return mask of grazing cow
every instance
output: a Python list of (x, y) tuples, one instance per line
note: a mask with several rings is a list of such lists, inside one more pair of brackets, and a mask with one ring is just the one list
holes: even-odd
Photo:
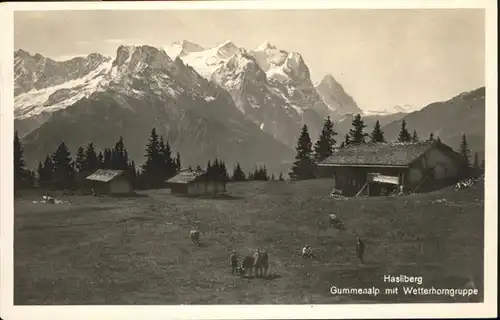
[(190, 238), (196, 246), (199, 246), (200, 244), (200, 234), (199, 230), (191, 230), (190, 233)]
[(251, 277), (253, 275), (254, 261), (254, 257), (252, 256), (248, 256), (244, 258), (241, 265), (241, 271), (240, 276), (243, 276), (249, 271)]
[(267, 273), (269, 266), (268, 257), (268, 253), (266, 252), (262, 252), (264, 253), (259, 253), (254, 262), (255, 271), (255, 275), (258, 277), (262, 277), (267, 275)]
[(337, 229), (345, 229), (344, 225), (342, 222), (335, 214), (331, 213), (329, 216), (329, 227), (334, 227)]
[(301, 256), (304, 258), (312, 259), (313, 257), (312, 249), (311, 249), (310, 245), (307, 245), (303, 247)]

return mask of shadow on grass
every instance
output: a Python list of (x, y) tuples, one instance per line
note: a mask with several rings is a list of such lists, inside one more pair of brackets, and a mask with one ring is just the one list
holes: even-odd
[(245, 197), (231, 195), (225, 194), (221, 194), (213, 196), (214, 195), (199, 195), (199, 196), (183, 194), (170, 194), (173, 196), (181, 198), (198, 199), (202, 199), (221, 200), (243, 200), (244, 198)]
[(271, 275), (266, 275), (262, 277), (258, 277), (259, 279), (268, 280), (272, 280), (276, 279), (281, 278), (281, 275), (275, 274), (269, 274)]
[(259, 276), (251, 275), (253, 276), (248, 275), (238, 276), (243, 279), (256, 280), (274, 280), (282, 277), (280, 276), (282, 275), (274, 274), (269, 274), (264, 276)]
[(107, 195), (107, 197), (112, 198), (145, 198), (149, 197), (149, 195), (141, 193), (133, 192), (134, 193), (124, 194), (113, 194)]

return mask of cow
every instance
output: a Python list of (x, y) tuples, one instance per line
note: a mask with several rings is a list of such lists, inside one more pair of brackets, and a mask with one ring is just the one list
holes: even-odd
[(243, 260), (241, 264), (241, 269), (240, 276), (245, 276), (248, 270), (251, 277), (253, 274), (254, 262), (255, 264), (254, 257), (252, 256), (246, 256)]
[(264, 253), (259, 253), (255, 259), (254, 264), (255, 271), (255, 275), (258, 277), (266, 277), (269, 266), (268, 257), (268, 253), (266, 252), (262, 252)]
[(313, 257), (312, 249), (311, 249), (310, 245), (305, 245), (302, 249), (301, 257), (307, 259), (312, 259)]
[(190, 238), (196, 246), (200, 246), (200, 234), (199, 230), (191, 230), (190, 233)]
[(260, 253), (257, 249), (254, 255), (245, 257), (242, 262), (241, 267), (241, 271), (240, 276), (244, 276), (249, 270), (249, 276), (255, 276), (257, 277), (266, 276), (269, 267), (268, 256), (267, 252)]

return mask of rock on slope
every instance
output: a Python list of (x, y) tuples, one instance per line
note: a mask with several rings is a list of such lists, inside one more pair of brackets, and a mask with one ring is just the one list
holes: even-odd
[(342, 85), (336, 81), (332, 75), (326, 75), (319, 84), (316, 88), (317, 92), (331, 111), (333, 115), (337, 115), (340, 119), (343, 115), (350, 114), (354, 114), (363, 112), (358, 106), (352, 97), (346, 93)]

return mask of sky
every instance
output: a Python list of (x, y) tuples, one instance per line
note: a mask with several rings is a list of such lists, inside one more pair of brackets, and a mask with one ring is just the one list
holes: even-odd
[(300, 53), (309, 67), (313, 81), (319, 82), (325, 74), (332, 74), (363, 110), (382, 110), (397, 105), (411, 105), (422, 108), (430, 102), (446, 100), (462, 92), (472, 90), (485, 85), (485, 18), (483, 9), (415, 9), (372, 10), (325, 9), (319, 10), (257, 10), (113, 11), (46, 11), (16, 12), (14, 18), (14, 47), (56, 59), (62, 59), (94, 52), (114, 56), (119, 45), (124, 44), (163, 46), (175, 41), (188, 40), (208, 48), (229, 40), (239, 46), (250, 50), (267, 40), (282, 50)]

